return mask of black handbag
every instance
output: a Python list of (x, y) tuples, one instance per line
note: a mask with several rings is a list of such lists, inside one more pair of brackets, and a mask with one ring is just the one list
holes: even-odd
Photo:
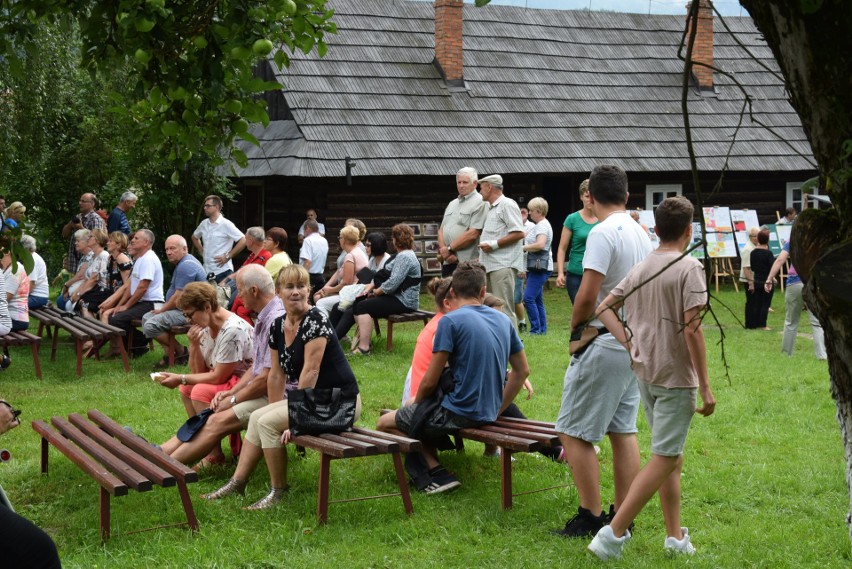
[(351, 429), (354, 423), (357, 395), (350, 397), (345, 396), (340, 388), (308, 388), (295, 390), (288, 393), (289, 428), (293, 436), (322, 434), (323, 433), (338, 433)]
[(527, 252), (527, 272), (544, 272), (548, 270), (550, 253), (549, 249), (542, 249), (541, 251)]

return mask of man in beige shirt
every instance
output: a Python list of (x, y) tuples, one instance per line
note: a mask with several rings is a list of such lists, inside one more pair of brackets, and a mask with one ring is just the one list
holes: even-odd
[(438, 233), (438, 243), (439, 247), (438, 258), (443, 261), (442, 268), (442, 277), (451, 276), (459, 262), (478, 259), (479, 253), (478, 246), (481, 233), (484, 226), (488, 208), (477, 190), (478, 174), (474, 168), (466, 167), (459, 170), (456, 175), (456, 182), (458, 197), (451, 201), (446, 208)]

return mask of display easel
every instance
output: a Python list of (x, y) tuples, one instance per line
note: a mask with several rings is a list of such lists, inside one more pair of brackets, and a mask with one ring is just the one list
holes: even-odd
[(737, 280), (738, 280), (738, 276), (734, 271), (730, 258), (712, 258), (712, 265), (713, 277), (715, 281), (716, 294), (719, 292), (719, 281), (724, 278), (731, 277), (736, 292), (739, 292)]

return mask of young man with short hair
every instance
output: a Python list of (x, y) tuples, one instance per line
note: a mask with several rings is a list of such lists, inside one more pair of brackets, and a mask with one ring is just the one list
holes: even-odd
[[(593, 445), (607, 436), (612, 446), (615, 494), (615, 504), (610, 509), (611, 513), (618, 509), (640, 467), (636, 424), (639, 402), (639, 393), (629, 356), (621, 344), (605, 330), (581, 353), (574, 353), (565, 377), (561, 407), (556, 425), (579, 496), (578, 512), (562, 529), (552, 532), (563, 537), (584, 537), (593, 535), (608, 522), (609, 516), (602, 509), (600, 489), (600, 465)], [(599, 165), (593, 170), (589, 178), (590, 200), (596, 216), (601, 221), (589, 232), (583, 263), (583, 276), (575, 301), (571, 322), (572, 334), (588, 326), (601, 327), (601, 323), (593, 317), (597, 306), (624, 277), (631, 268), (645, 258), (652, 248), (648, 234), (627, 214), (628, 186), (627, 175), (619, 166)]]
[[(680, 525), (680, 482), (685, 441), (694, 413), (709, 416), (715, 411), (715, 400), (709, 385), (704, 335), (701, 326), (701, 314), (707, 304), (708, 294), (703, 267), (697, 259), (682, 254), (692, 239), (693, 206), (685, 197), (666, 198), (656, 209), (656, 232), (662, 243), (641, 263), (633, 268), (598, 307), (598, 317), (630, 353), (648, 423), (651, 429), (652, 458), (633, 480), (626, 497), (608, 525), (599, 530), (589, 546), (590, 550), (603, 560), (620, 557), (624, 544), (630, 537), (629, 527), (642, 508), (658, 490), (667, 533), (663, 548), (674, 553), (693, 554), (695, 550), (690, 541), (688, 529)], [(628, 332), (616, 311), (624, 305)], [(696, 409), (696, 391), (701, 396), (703, 407)]]
[[(435, 447), (428, 443), (464, 428), (477, 427), (494, 421), (513, 401), (530, 372), (523, 346), (513, 324), (505, 314), (482, 305), (485, 294), (486, 280), (484, 268), (476, 262), (461, 262), (454, 272), (448, 298), (454, 309), (440, 319), (433, 343), (433, 356), (418, 389), (414, 403), (381, 417), (377, 425), (378, 430), (424, 439), (424, 452), (406, 458), (407, 466), (417, 488), (431, 494), (443, 492), (460, 486), (460, 482), (438, 462)], [(429, 400), (438, 389), (441, 376), (447, 364), (454, 380), (453, 387), (435, 404)]]

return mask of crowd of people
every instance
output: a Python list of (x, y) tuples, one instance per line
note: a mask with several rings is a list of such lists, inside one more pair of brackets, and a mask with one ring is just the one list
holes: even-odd
[[(291, 413), (288, 393), (334, 389), (354, 403), (354, 421), (360, 417), (362, 400), (350, 359), (370, 355), (374, 318), (418, 310), (423, 279), (412, 226), (396, 223), (389, 237), (349, 218), (338, 233), (339, 258), (326, 280), (329, 245), (325, 228), (312, 208), (298, 231), (299, 255), (295, 263), (286, 252), (288, 235), (282, 227), (240, 229), (222, 214), (223, 201), (213, 194), (203, 200), (204, 219), (189, 239), (201, 259), (194, 257), (183, 235), (166, 237), (165, 258), (174, 268), (166, 288), (162, 260), (153, 252), (156, 236), (146, 227), (133, 231), (126, 214), (136, 206), (138, 196), (127, 191), (106, 219), (97, 212), (97, 196), (87, 192), (80, 197), (80, 212), (62, 230), (68, 241), (67, 278), (55, 303), (60, 309), (100, 319), (126, 330), (124, 349), (134, 358), (146, 354), (152, 340), (164, 349), (152, 378), (167, 389), (178, 389), (188, 420), (161, 448), (176, 459), (200, 469), (227, 462), (221, 442), (230, 438), (232, 455), (240, 456), (234, 474), (222, 487), (201, 497), (214, 501), (245, 492), (250, 477), (263, 457), (270, 475), (270, 490), (245, 509), (273, 508), (288, 493), (286, 445), (300, 426)], [(573, 307), (571, 323), (572, 358), (566, 372), (556, 428), (562, 445), (542, 453), (569, 466), (579, 495), (578, 514), (553, 533), (565, 537), (594, 537), (589, 548), (602, 559), (620, 556), (634, 519), (653, 494), (660, 492), (666, 529), (665, 549), (693, 554), (688, 529), (680, 525), (680, 481), (686, 437), (693, 414), (711, 415), (716, 405), (709, 383), (701, 321), (708, 299), (701, 263), (682, 253), (692, 239), (693, 206), (686, 198), (667, 198), (655, 209), (657, 248), (652, 247), (649, 231), (627, 212), (627, 176), (618, 166), (596, 166), (578, 190), (583, 207), (565, 219), (556, 257), (557, 286), (566, 288)], [(442, 275), (425, 286), (435, 301), (436, 314), (419, 335), (401, 395), (401, 408), (380, 417), (376, 429), (423, 440), (423, 451), (406, 456), (406, 468), (416, 489), (432, 495), (461, 486), (461, 481), (440, 464), (438, 450), (446, 448), (448, 433), (493, 422), (498, 416), (524, 417), (513, 401), (524, 388), (531, 397), (530, 369), (520, 332), (543, 336), (548, 330), (543, 290), (554, 269), (548, 202), (537, 196), (522, 208), (504, 193), (504, 179), (496, 173), (479, 179), (476, 170), (467, 166), (456, 173), (457, 197), (447, 205), (436, 237)], [(6, 253), (0, 262), (0, 335), (29, 326), (28, 311), (48, 304), (47, 270), (31, 235), (21, 240), (36, 262), (30, 275)], [(789, 243), (777, 261), (767, 249), (768, 231), (753, 229), (740, 277), (747, 286), (746, 328), (764, 328), (775, 279), (787, 258)], [(787, 283), (787, 316), (782, 351), (791, 355), (802, 307), (801, 284), (791, 266)], [(612, 445), (615, 497), (608, 509), (603, 508), (596, 444), (607, 436)], [(651, 459), (641, 471), (636, 422), (641, 400), (651, 431)], [(20, 226), (26, 208), (17, 202), (6, 209), (7, 227)], [(187, 344), (170, 348), (168, 332), (176, 326), (188, 326)], [(817, 358), (826, 358), (818, 324), (812, 317)], [(165, 371), (171, 363), (190, 367), (188, 372)], [(122, 346), (114, 345), (104, 357), (119, 357)], [(249, 253), (239, 268), (232, 261), (245, 250)], [(89, 344), (86, 350), (97, 354), (104, 346)]]

